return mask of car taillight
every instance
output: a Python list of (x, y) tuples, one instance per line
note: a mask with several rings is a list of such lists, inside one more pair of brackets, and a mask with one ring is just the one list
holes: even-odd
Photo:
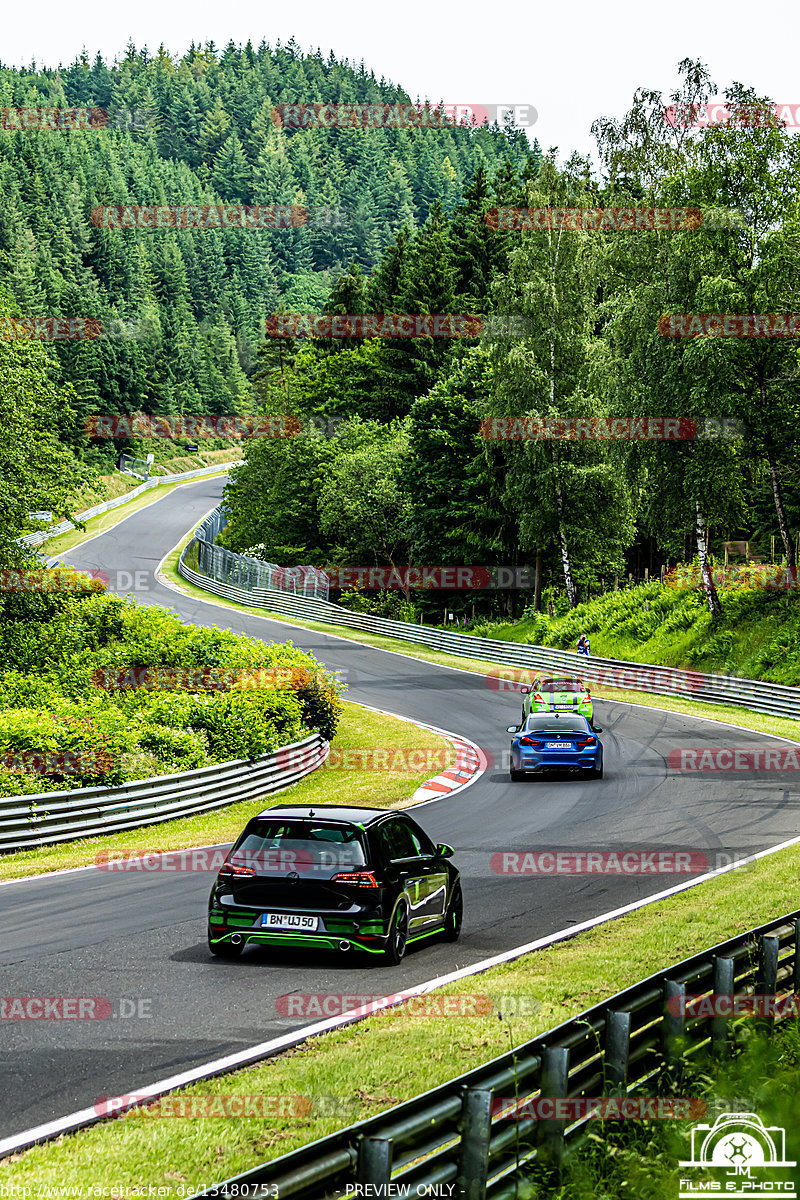
[(597, 739), (593, 737), (589, 737), (587, 738), (582, 738), (578, 739), (577, 743), (577, 747), (581, 749), (597, 745)]
[(219, 872), (218, 878), (229, 878), (255, 875), (255, 869), (252, 867), (244, 867), (236, 865), (226, 861), (223, 864)]
[(526, 736), (520, 739), (520, 744), (522, 745), (536, 747), (541, 747), (543, 743), (539, 740), (536, 740)]
[(371, 872), (340, 872), (331, 877), (331, 882), (338, 883), (344, 883), (364, 888), (376, 889), (381, 886), (376, 876)]

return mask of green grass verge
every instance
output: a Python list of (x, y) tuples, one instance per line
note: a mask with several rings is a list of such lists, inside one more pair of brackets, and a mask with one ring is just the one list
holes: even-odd
[[(13, 879), (67, 868), (93, 864), (100, 851), (124, 849), (133, 852), (153, 852), (232, 842), (250, 818), (270, 803), (285, 802), (320, 805), (333, 804), (355, 804), (370, 807), (400, 808), (410, 804), (414, 789), (455, 760), (455, 751), (443, 737), (392, 717), (385, 716), (345, 701), (343, 715), (332, 746), (337, 749), (432, 749), (433, 768), (426, 770), (321, 768), (285, 791), (210, 812), (121, 833), (0, 856), (0, 879)], [(358, 762), (355, 754), (349, 761)]]
[[(306, 1097), (313, 1104), (331, 1096), (339, 1099), (345, 1115), (290, 1117), (234, 1119), (142, 1116), (110, 1121), (0, 1162), (0, 1183), (39, 1185), (158, 1184), (177, 1196), (177, 1186), (205, 1187), (441, 1084), (576, 1014), (655, 971), (797, 907), (800, 849), (793, 847), (546, 949), (444, 988), (447, 996), (493, 996), (495, 1011), (465, 1016), (473, 1000), (460, 1001), (458, 1016), (415, 1014), (401, 1008), (372, 1016), (350, 1029), (328, 1034), (256, 1066), (182, 1090), (180, 1096)], [(364, 990), (376, 993), (392, 990), (392, 975), (376, 967)], [(237, 971), (235, 963), (219, 965), (219, 970)]]
[[(160, 573), (189, 597), (275, 621), (341, 637), (345, 639), (398, 653), (437, 665), (457, 668), (485, 676), (497, 672), (498, 667), (509, 670), (506, 666), (464, 656), (449, 654), (394, 638), (367, 633), (344, 626), (292, 618), (220, 598), (190, 583), (177, 573), (177, 564), (181, 551), (191, 538), (191, 533), (164, 559)], [(598, 700), (610, 700), (620, 703), (630, 703), (728, 723), (757, 732), (766, 733), (800, 741), (800, 721), (759, 713), (737, 706), (709, 703), (680, 696), (663, 696), (625, 689), (603, 688), (593, 685), (593, 697)], [(510, 718), (516, 716), (517, 699), (513, 692), (498, 694), (498, 714), (510, 711)], [(511, 704), (513, 698), (514, 712), (502, 707)], [(580, 669), (576, 654), (576, 672)], [(498, 725), (503, 723), (498, 716)]]

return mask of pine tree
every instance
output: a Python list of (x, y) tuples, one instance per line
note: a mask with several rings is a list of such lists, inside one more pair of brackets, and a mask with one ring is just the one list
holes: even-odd
[(250, 200), (252, 172), (239, 139), (234, 132), (226, 141), (214, 160), (211, 179), (216, 190), (224, 199), (246, 202)]

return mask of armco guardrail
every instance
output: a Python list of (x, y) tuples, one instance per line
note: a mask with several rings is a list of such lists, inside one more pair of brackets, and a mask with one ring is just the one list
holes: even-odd
[[(686, 1015), (687, 998), (710, 993), (727, 997), (774, 996), (778, 1020), (792, 1013), (791, 997), (800, 991), (800, 909), (658, 973), (480, 1067), (393, 1108), (223, 1182), (202, 1194), (209, 1197), (278, 1196), (282, 1199), (325, 1200), (331, 1196), (437, 1195), (436, 1186), (451, 1185), (446, 1193), (467, 1200), (513, 1200), (524, 1172), (540, 1155), (557, 1156), (565, 1141), (585, 1131), (590, 1117), (571, 1122), (524, 1115), (527, 1100), (658, 1094), (658, 1078), (679, 1055), (694, 1056), (704, 1049), (722, 1055), (733, 1046), (729, 1017)], [(522, 1104), (515, 1118), (508, 1120), (509, 1109)]]
[(316, 769), (327, 757), (330, 745), (318, 733), (253, 761), (237, 760), (185, 772), (131, 782), (112, 788), (97, 787), (0, 798), (0, 851), (11, 851), (145, 826), (222, 807), (232, 803), (260, 797), (286, 788)]
[[(741, 706), (760, 712), (800, 719), (800, 689), (746, 678), (689, 671), (655, 665), (594, 657), (582, 658), (573, 653), (550, 648), (483, 638), (356, 613), (329, 602), (292, 596), (275, 590), (261, 589), (245, 590), (232, 583), (223, 583), (189, 567), (185, 561), (189, 545), (179, 559), (178, 571), (188, 581), (223, 598), (303, 620), (330, 623), (426, 646), (444, 653), (461, 655), (485, 662), (530, 671), (542, 670), (580, 676), (604, 690), (625, 689), (663, 695), (680, 695), (701, 701)], [(513, 692), (512, 671), (507, 681), (498, 678), (498, 690)]]
[[(153, 477), (143, 484), (124, 495), (92, 507), (79, 514), (79, 519), (83, 521), (127, 503), (144, 492), (161, 484), (187, 480), (217, 473), (241, 464), (243, 459), (173, 475)], [(71, 521), (63, 521), (45, 529), (21, 536), (18, 541), (22, 544), (32, 547), (40, 545), (50, 539), (76, 528)]]

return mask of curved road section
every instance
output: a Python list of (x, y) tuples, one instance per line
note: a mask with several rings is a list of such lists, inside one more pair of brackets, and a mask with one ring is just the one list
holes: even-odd
[[(469, 788), (420, 807), (415, 814), (433, 838), (453, 844), (464, 884), (466, 922), (460, 943), (423, 945), (395, 969), (366, 965), (353, 959), (249, 950), (240, 962), (215, 961), (207, 951), (205, 910), (213, 869), (172, 871), (142, 873), (83, 870), (0, 886), (3, 932), (0, 961), (7, 1016), (0, 1020), (0, 1060), (4, 1077), (16, 1083), (0, 1092), (0, 1137), (6, 1137), (206, 1062), (279, 1036), (330, 1014), (305, 1007), (301, 995), (395, 992), (617, 908), (800, 834), (795, 771), (683, 774), (670, 768), (670, 755), (683, 749), (780, 745), (774, 739), (671, 713), (608, 701), (597, 704), (605, 748), (605, 780), (509, 782), (505, 727), (518, 717), (519, 700), (489, 689), (484, 676), (443, 667), (186, 597), (154, 577), (161, 558), (221, 499), (222, 479), (186, 484), (65, 556), (76, 566), (106, 571), (111, 590), (172, 609), (186, 622), (217, 626), (269, 641), (292, 641), (347, 677), (350, 699), (461, 734), (492, 755), (489, 769)], [(81, 1019), (62, 1019), (64, 1012), (22, 1018), (7, 1006), (12, 997), (93, 999)], [(475, 991), (487, 991), (479, 976)]]

